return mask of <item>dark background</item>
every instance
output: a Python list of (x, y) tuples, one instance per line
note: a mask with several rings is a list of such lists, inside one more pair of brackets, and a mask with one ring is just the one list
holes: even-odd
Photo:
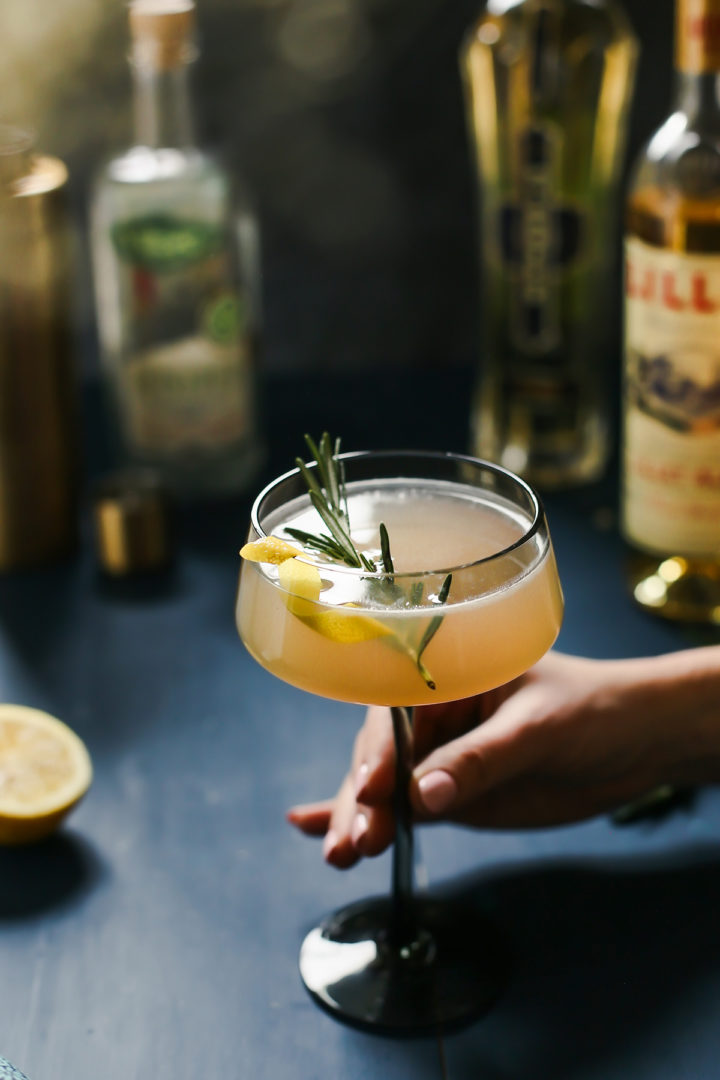
[[(198, 0), (201, 54), (194, 73), (198, 122), (204, 141), (225, 151), (236, 174), (243, 174), (256, 202), (263, 228), (265, 328), (264, 370), (270, 374), (345, 371), (379, 379), (388, 367), (419, 371), (472, 370), (478, 362), (474, 206), (474, 183), (468, 150), (457, 56), (463, 35), (480, 8), (474, 0)], [(104, 158), (129, 142), (131, 117), (125, 4), (117, 0), (2, 0), (0, 15), (0, 119), (32, 126), (42, 147), (63, 157), (71, 168), (73, 209), (78, 231), (78, 299), (80, 328), (92, 354), (93, 318), (88, 281), (85, 228), (88, 191), (93, 172)], [(625, 6), (643, 47), (631, 117), (628, 162), (668, 109), (671, 95), (672, 0), (626, 0)]]

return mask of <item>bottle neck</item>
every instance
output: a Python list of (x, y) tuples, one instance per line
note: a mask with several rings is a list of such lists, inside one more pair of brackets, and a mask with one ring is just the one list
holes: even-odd
[(720, 71), (705, 71), (700, 73), (681, 71), (676, 71), (675, 82), (675, 104), (676, 110), (688, 116), (692, 122), (703, 126), (713, 120), (715, 128), (720, 125)]
[(134, 90), (135, 137), (137, 144), (155, 149), (172, 148), (184, 150), (192, 148), (195, 144), (190, 92), (189, 65), (183, 64), (160, 70), (148, 65), (133, 64)]
[(689, 117), (691, 121), (715, 120), (715, 129), (720, 108), (720, 0), (676, 0), (675, 31), (676, 103), (678, 109)]

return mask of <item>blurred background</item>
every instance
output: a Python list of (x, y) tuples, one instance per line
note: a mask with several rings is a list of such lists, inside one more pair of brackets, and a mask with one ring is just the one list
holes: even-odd
[[(193, 74), (198, 129), (204, 144), (221, 149), (234, 170), (243, 173), (259, 211), (263, 236), (264, 370), (269, 374), (380, 369), (432, 370), (471, 369), (477, 362), (474, 190), (457, 57), (462, 36), (480, 8), (474, 0), (197, 0), (201, 55)], [(121, 0), (1, 0), (0, 120), (33, 128), (40, 148), (63, 158), (70, 168), (72, 209), (78, 237), (78, 324), (88, 371), (95, 365), (95, 335), (86, 246), (87, 204), (91, 178), (101, 162), (131, 141), (131, 105), (126, 4)], [(643, 49), (631, 119), (628, 161), (668, 110), (671, 90), (672, 0), (624, 0)]]

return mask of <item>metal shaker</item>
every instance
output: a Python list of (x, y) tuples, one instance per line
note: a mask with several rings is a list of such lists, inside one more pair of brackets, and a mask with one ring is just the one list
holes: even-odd
[(70, 552), (76, 540), (76, 391), (71, 339), (70, 258), (69, 228), (65, 200), (67, 169), (60, 160), (34, 153), (30, 136), (18, 129), (0, 125), (0, 571), (38, 564)]

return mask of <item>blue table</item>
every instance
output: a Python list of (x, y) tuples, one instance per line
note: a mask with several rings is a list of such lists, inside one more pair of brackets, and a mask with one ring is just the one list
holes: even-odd
[[(95, 762), (95, 785), (61, 833), (38, 847), (0, 852), (0, 1051), (35, 1080), (114, 1080), (243, 1077), (264, 1080), (391, 1077), (395, 1080), (561, 1080), (710, 1080), (720, 1054), (720, 795), (709, 790), (665, 819), (621, 827), (604, 818), (566, 829), (494, 834), (439, 827), (421, 833), (422, 858), (431, 886), (489, 899), (509, 939), (515, 960), (507, 991), (487, 1018), (458, 1035), (407, 1042), (376, 1038), (342, 1027), (312, 1005), (299, 981), (295, 957), (303, 934), (323, 912), (389, 886), (389, 858), (369, 861), (345, 876), (323, 865), (318, 847), (283, 822), (288, 804), (332, 792), (345, 767), (361, 710), (310, 697), (270, 677), (253, 663), (237, 640), (233, 619), (238, 547), (243, 538), (249, 500), (181, 515), (178, 566), (168, 580), (111, 588), (98, 577), (88, 542), (71, 563), (0, 580), (0, 696), (59, 714), (86, 740)], [(597, 491), (547, 501), (568, 607), (559, 647), (574, 653), (605, 657), (662, 652), (698, 639), (634, 609), (623, 590), (621, 546), (611, 521), (612, 497)], [(300, 445), (291, 386), (271, 387), (273, 431), (265, 473), (283, 468)], [(459, 384), (440, 424), (425, 431), (424, 445), (459, 445), (463, 426), (448, 424), (465, 391)], [(344, 427), (348, 449), (360, 443), (362, 402)], [(320, 393), (306, 403), (319, 430), (328, 401)], [(411, 427), (395, 425), (384, 445), (411, 440)], [(392, 400), (374, 416), (378, 429), (394, 416)]]

